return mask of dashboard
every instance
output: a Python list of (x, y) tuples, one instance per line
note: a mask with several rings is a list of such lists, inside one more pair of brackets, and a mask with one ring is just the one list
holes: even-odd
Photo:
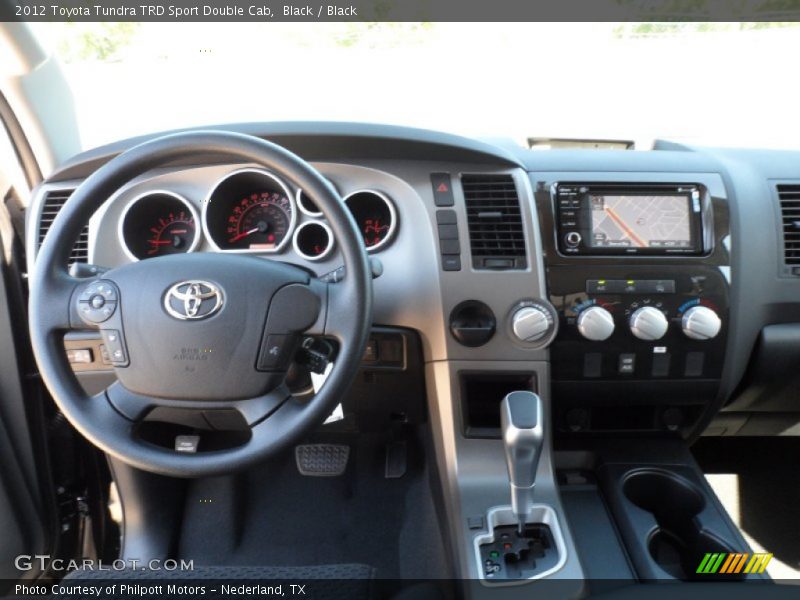
[[(261, 168), (232, 165), (220, 174), (216, 170), (198, 169), (192, 173), (194, 185), (188, 186), (166, 174), (131, 186), (112, 200), (104, 214), (97, 219), (94, 239), (111, 246), (118, 243), (128, 259), (135, 261), (172, 254), (209, 250), (218, 252), (247, 253), (267, 255), (292, 255), (308, 262), (318, 262), (330, 257), (336, 245), (330, 228), (314, 201), (301, 189), (292, 187), (275, 174)], [(348, 191), (343, 199), (363, 236), (364, 245), (368, 252), (375, 253), (389, 246), (399, 225), (393, 200), (383, 190), (365, 188)], [(98, 242), (89, 246), (100, 256), (112, 251)], [(105, 231), (116, 231), (116, 238), (103, 235)]]
[[(362, 234), (366, 250), (382, 264), (382, 275), (374, 280), (376, 326), (417, 331), (425, 365), (450, 364), (453, 417), (466, 437), (494, 436), (497, 426), (487, 415), (485, 391), (526, 385), (551, 398), (556, 433), (563, 437), (633, 433), (689, 436), (704, 430), (727, 435), (775, 427), (775, 415), (794, 411), (790, 372), (769, 371), (776, 353), (800, 354), (787, 340), (787, 330), (800, 320), (800, 259), (796, 259), (788, 193), (800, 193), (800, 154), (691, 148), (662, 143), (649, 152), (576, 150), (532, 152), (504, 142), (486, 142), (407, 128), (350, 124), (298, 123), (242, 125), (237, 128), (287, 147), (313, 164), (340, 194)], [(314, 199), (269, 171), (248, 164), (227, 164), (210, 155), (206, 163), (176, 164), (136, 179), (109, 198), (88, 224), (74, 260), (106, 267), (181, 252), (247, 253), (297, 264), (322, 277), (341, 267), (336, 241)], [(140, 140), (128, 140), (82, 154), (61, 167), (37, 190), (28, 221), (29, 268), (58, 203), (97, 167)], [(66, 340), (74, 358), (87, 348), (102, 356), (97, 342)], [(73, 360), (76, 372), (111, 371), (95, 356), (89, 364)]]

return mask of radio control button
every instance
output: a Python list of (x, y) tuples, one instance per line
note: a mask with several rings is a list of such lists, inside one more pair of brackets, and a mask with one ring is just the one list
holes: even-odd
[(571, 231), (565, 235), (565, 242), (568, 246), (572, 247), (576, 247), (581, 243), (582, 237), (579, 233), (575, 231)]
[(721, 329), (721, 320), (714, 310), (704, 306), (694, 306), (685, 312), (682, 318), (681, 324), (684, 334), (688, 337), (695, 340), (707, 340), (712, 339), (717, 336)]
[(663, 312), (655, 307), (647, 306), (638, 309), (631, 315), (629, 324), (632, 334), (637, 338), (648, 341), (657, 340), (663, 337), (666, 333), (668, 329), (668, 322)]
[(585, 338), (594, 341), (602, 341), (608, 339), (614, 331), (615, 327), (613, 317), (609, 311), (599, 306), (592, 306), (579, 313), (577, 321), (577, 327), (580, 334)]

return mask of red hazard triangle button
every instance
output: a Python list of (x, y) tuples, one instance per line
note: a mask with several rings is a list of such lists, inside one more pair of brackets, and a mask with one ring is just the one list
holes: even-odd
[(454, 200), (451, 183), (451, 177), (449, 173), (431, 173), (431, 180), (434, 200), (437, 207), (448, 207), (454, 205)]

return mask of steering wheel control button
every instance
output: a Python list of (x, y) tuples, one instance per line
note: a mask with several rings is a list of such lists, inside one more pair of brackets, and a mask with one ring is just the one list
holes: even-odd
[(106, 303), (97, 309), (90, 302), (81, 302), (79, 308), (79, 314), (84, 321), (91, 324), (99, 324), (109, 319), (115, 311), (116, 303)]
[(78, 298), (78, 313), (81, 319), (88, 324), (95, 325), (105, 322), (115, 313), (119, 295), (115, 286), (109, 282), (100, 280), (89, 283), (80, 294)]
[(115, 286), (109, 282), (100, 280), (98, 280), (89, 284), (82, 292), (79, 298), (79, 301), (84, 302), (88, 302), (94, 297), (99, 296), (108, 302), (116, 302), (118, 299), (118, 294)]
[(295, 336), (291, 335), (277, 334), (271, 334), (265, 336), (258, 359), (257, 366), (257, 370), (264, 371), (285, 370), (291, 360), (295, 343)]
[(128, 365), (128, 358), (123, 339), (120, 331), (111, 329), (105, 329), (100, 331), (108, 355), (112, 365), (118, 367), (123, 367)]

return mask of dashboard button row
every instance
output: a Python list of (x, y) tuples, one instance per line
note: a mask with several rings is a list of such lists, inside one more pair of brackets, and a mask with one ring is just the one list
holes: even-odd
[(460, 255), (461, 251), (456, 212), (453, 210), (436, 210), (437, 229), (440, 247), (440, 252), (442, 259), (442, 269), (445, 271), (461, 271), (461, 266)]
[[(670, 368), (673, 361), (671, 353), (661, 352), (652, 354), (652, 359), (648, 361), (647, 356), (639, 356), (639, 362), (635, 353), (622, 353), (615, 356), (598, 352), (592, 352), (584, 354), (582, 374), (584, 378), (597, 379), (612, 374), (614, 363), (610, 363), (605, 359), (616, 360), (616, 370), (619, 375), (634, 375), (643, 376), (640, 362), (645, 362), (644, 371), (649, 371), (651, 377), (667, 378), (670, 374)], [(705, 353), (696, 351), (687, 353), (683, 358), (683, 366), (682, 373), (684, 377), (702, 377), (704, 371)], [(602, 369), (605, 363), (606, 369)]]

